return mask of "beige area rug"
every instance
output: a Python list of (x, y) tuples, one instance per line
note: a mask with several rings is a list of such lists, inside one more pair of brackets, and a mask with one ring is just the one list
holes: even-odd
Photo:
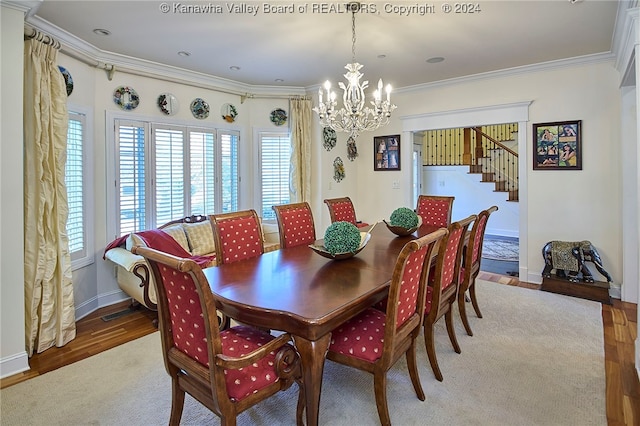
[[(477, 286), (484, 319), (470, 317), (474, 337), (465, 334), (456, 311), (456, 327), (462, 354), (453, 353), (443, 324), (439, 326), (436, 348), (445, 382), (436, 382), (430, 369), (422, 339), (419, 348), (420, 375), (427, 398), (421, 403), (415, 395), (402, 359), (388, 375), (388, 397), (392, 422), (397, 425), (606, 425), (604, 352), (601, 308), (598, 303), (544, 292), (479, 281)], [(17, 425), (167, 425), (170, 408), (170, 383), (161, 358), (159, 334), (155, 333), (82, 361), (0, 391), (1, 402), (0, 423), (4, 426)], [(325, 369), (319, 423), (325, 425), (379, 425), (374, 397), (372, 376), (328, 362)], [(291, 389), (241, 414), (237, 423), (261, 425), (295, 424), (295, 404), (298, 390), (295, 385)], [(219, 424), (220, 420), (188, 396), (182, 418), (185, 425)]]

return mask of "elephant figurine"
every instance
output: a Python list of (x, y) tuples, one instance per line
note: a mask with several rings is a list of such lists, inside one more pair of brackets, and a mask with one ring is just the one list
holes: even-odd
[(582, 272), (582, 281), (589, 283), (593, 283), (594, 279), (590, 271), (585, 262), (589, 261), (593, 263), (598, 271), (611, 283), (612, 279), (608, 272), (603, 267), (601, 257), (593, 245), (588, 241), (573, 242), (555, 241), (546, 243), (542, 250), (542, 254), (545, 261), (545, 266), (542, 272), (542, 276), (546, 278), (551, 278), (551, 271), (555, 268), (557, 278), (566, 279), (572, 282), (579, 282), (578, 274)]

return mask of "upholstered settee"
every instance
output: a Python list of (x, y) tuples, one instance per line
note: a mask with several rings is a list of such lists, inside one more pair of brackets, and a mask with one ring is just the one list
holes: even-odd
[[(170, 222), (161, 226), (156, 230), (144, 231), (127, 235), (115, 240), (106, 247), (104, 257), (115, 265), (115, 273), (119, 287), (136, 302), (152, 310), (157, 310), (155, 286), (153, 282), (153, 275), (145, 259), (141, 256), (131, 253), (131, 248), (135, 245), (149, 246), (148, 241), (154, 240), (154, 248), (159, 249), (163, 246), (172, 254), (193, 259), (203, 267), (216, 266), (215, 249), (215, 240), (211, 223), (208, 216), (197, 215)], [(279, 236), (277, 224), (262, 223), (262, 227), (265, 252), (279, 249)], [(163, 231), (159, 235), (158, 230)]]

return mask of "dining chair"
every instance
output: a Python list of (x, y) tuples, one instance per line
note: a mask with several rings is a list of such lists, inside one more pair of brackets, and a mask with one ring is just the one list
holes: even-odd
[(427, 353), (431, 367), (437, 380), (442, 382), (443, 376), (439, 367), (435, 350), (435, 341), (434, 330), (436, 322), (444, 316), (449, 338), (456, 353), (461, 352), (456, 336), (453, 320), (453, 307), (457, 299), (462, 255), (465, 235), (470, 224), (476, 219), (476, 215), (471, 215), (465, 219), (452, 223), (448, 228), (448, 235), (444, 237), (440, 245), (435, 264), (429, 278), (426, 290), (426, 299), (424, 323), (424, 336)]
[(381, 424), (386, 425), (391, 424), (386, 395), (386, 382), (387, 372), (404, 353), (412, 384), (419, 400), (424, 401), (425, 395), (420, 382), (417, 366), (416, 353), (416, 341), (419, 335), (424, 311), (426, 281), (430, 270), (429, 266), (432, 256), (437, 250), (441, 240), (449, 232), (442, 228), (421, 238), (409, 241), (405, 244), (397, 258), (390, 284), (387, 300), (386, 312), (370, 307), (332, 331), (331, 340), (327, 355), (329, 360), (371, 373), (374, 377), (374, 390), (377, 409)]
[(349, 197), (339, 197), (341, 198), (325, 199), (324, 202), (329, 210), (331, 222), (332, 223), (339, 221), (345, 221), (353, 224), (360, 228), (369, 226), (369, 224), (361, 221), (357, 221), (354, 205)]
[(304, 408), (304, 394), (302, 386), (300, 357), (290, 343), (291, 336), (285, 333), (276, 337), (249, 326), (238, 326), (220, 331), (216, 315), (216, 302), (201, 268), (192, 260), (173, 256), (148, 247), (134, 246), (132, 252), (144, 257), (150, 265), (157, 285), (159, 325), (165, 368), (172, 381), (172, 398), (169, 425), (180, 425), (186, 392), (220, 417), (222, 425), (235, 425), (238, 414), (297, 382), (300, 389), (296, 411), (296, 423), (301, 425)]
[(309, 205), (307, 202), (280, 205), (276, 205), (272, 206), (276, 216), (279, 230), (280, 247), (284, 248), (315, 243), (316, 237), (313, 214)]
[(466, 312), (466, 295), (468, 291), (471, 302), (478, 318), (483, 318), (477, 302), (475, 287), (476, 279), (479, 273), (480, 269), (484, 236), (489, 216), (499, 208), (495, 205), (487, 209), (482, 211), (478, 214), (470, 232), (468, 243), (464, 247), (462, 264), (459, 277), (460, 283), (458, 294), (458, 306), (460, 314), (465, 330), (469, 336), (473, 336)]
[(215, 241), (216, 257), (219, 264), (230, 263), (258, 256), (264, 253), (264, 238), (260, 220), (255, 210), (252, 209), (248, 210), (219, 214), (210, 216)]
[(416, 209), (416, 213), (422, 218), (422, 223), (426, 225), (430, 225), (447, 227), (451, 224), (453, 203), (455, 198), (456, 197), (450, 196), (419, 195)]

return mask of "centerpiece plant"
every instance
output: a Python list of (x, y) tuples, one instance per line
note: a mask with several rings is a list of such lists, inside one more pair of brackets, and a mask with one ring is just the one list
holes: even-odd
[(353, 253), (359, 248), (361, 240), (360, 232), (354, 224), (344, 221), (337, 221), (330, 225), (325, 232), (324, 239), (324, 245), (326, 250), (333, 255), (340, 253)]
[(390, 217), (390, 224), (393, 226), (397, 226), (409, 229), (413, 228), (418, 226), (419, 220), (418, 216), (413, 210), (406, 207), (400, 207), (393, 211)]

